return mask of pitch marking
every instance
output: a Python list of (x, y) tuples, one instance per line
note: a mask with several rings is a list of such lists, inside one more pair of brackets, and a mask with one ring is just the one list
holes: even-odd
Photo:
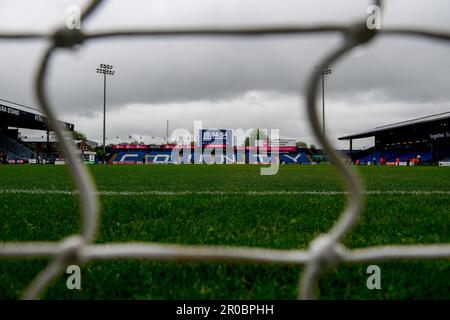
[[(148, 190), (146, 191), (99, 191), (95, 194), (102, 196), (176, 196), (199, 195), (223, 195), (252, 196), (275, 195), (314, 195), (325, 196), (346, 195), (349, 193), (345, 191), (289, 191), (285, 190), (273, 191), (193, 191), (164, 191)], [(390, 190), (386, 191), (380, 190), (368, 190), (362, 192), (367, 195), (450, 195), (450, 191), (444, 190), (433, 190), (429, 191), (423, 190)], [(80, 192), (72, 190), (31, 189), (0, 189), (0, 194), (40, 194), (44, 195), (48, 194), (61, 195), (76, 195)]]

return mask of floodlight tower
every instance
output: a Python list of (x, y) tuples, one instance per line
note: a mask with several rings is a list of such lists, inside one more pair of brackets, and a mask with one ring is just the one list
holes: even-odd
[[(329, 75), (332, 74), (332, 69), (328, 66), (330, 65), (327, 65), (323, 66), (321, 74), (322, 86), (322, 105), (323, 127), (323, 133), (325, 136), (325, 83), (324, 79), (325, 75)], [(316, 66), (316, 68), (319, 68), (319, 66)]]
[(103, 163), (104, 165), (106, 161), (105, 142), (105, 136), (106, 128), (105, 130), (106, 122), (106, 76), (108, 75), (112, 76), (116, 73), (111, 69), (113, 69), (113, 65), (104, 64), (100, 64), (100, 66), (96, 69), (96, 73), (103, 74), (104, 82), (104, 91), (103, 118)]

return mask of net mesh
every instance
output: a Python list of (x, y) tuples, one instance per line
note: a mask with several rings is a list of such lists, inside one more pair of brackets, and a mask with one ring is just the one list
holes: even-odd
[[(79, 30), (69, 30), (64, 26), (49, 34), (31, 33), (0, 33), (0, 40), (23, 40), (38, 39), (49, 40), (50, 44), (40, 61), (34, 84), (41, 109), (46, 116), (60, 143), (60, 147), (77, 188), (81, 205), (81, 234), (72, 235), (57, 242), (0, 242), (0, 258), (21, 258), (52, 257), (50, 264), (35, 277), (23, 294), (23, 299), (38, 299), (44, 294), (46, 289), (72, 264), (81, 265), (91, 261), (125, 259), (141, 259), (173, 261), (230, 261), (246, 263), (283, 264), (306, 265), (299, 284), (299, 299), (316, 299), (315, 289), (316, 283), (323, 272), (344, 263), (356, 263), (377, 262), (404, 259), (433, 259), (450, 257), (450, 244), (416, 245), (400, 245), (369, 247), (358, 249), (349, 249), (342, 244), (342, 240), (357, 225), (360, 218), (364, 197), (367, 193), (364, 189), (356, 170), (347, 164), (343, 157), (334, 149), (330, 141), (322, 132), (315, 102), (323, 66), (334, 65), (354, 48), (360, 45), (371, 41), (381, 34), (420, 37), (450, 42), (450, 32), (412, 28), (394, 28), (368, 29), (365, 18), (345, 25), (336, 24), (303, 26), (293, 25), (238, 27), (175, 28), (128, 30), (115, 30), (93, 33), (85, 33)], [(134, 37), (180, 37), (184, 36), (247, 37), (273, 36), (288, 34), (318, 34), (320, 33), (339, 33), (343, 35), (341, 43), (327, 55), (309, 77), (306, 92), (306, 103), (310, 125), (316, 138), (323, 147), (325, 153), (337, 169), (345, 185), (348, 204), (333, 227), (325, 234), (319, 236), (311, 242), (306, 250), (282, 250), (247, 247), (217, 246), (193, 246), (152, 243), (117, 243), (95, 244), (99, 218), (99, 204), (98, 195), (92, 179), (86, 168), (77, 158), (77, 153), (69, 135), (57, 123), (53, 108), (48, 101), (46, 89), (46, 82), (48, 67), (54, 53), (60, 48), (68, 48), (101, 38)], [(103, 1), (95, 0), (89, 3), (82, 13), (81, 18), (83, 22), (92, 15)], [(382, 1), (373, 1), (372, 5), (382, 6)]]

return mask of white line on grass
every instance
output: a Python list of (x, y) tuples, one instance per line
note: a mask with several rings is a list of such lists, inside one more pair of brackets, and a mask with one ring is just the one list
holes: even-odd
[[(290, 191), (286, 190), (272, 191), (164, 191), (149, 190), (145, 191), (99, 191), (95, 193), (101, 196), (175, 196), (198, 195), (224, 195), (251, 196), (274, 195), (315, 195), (324, 196), (345, 195), (349, 193), (345, 191)], [(429, 191), (425, 190), (391, 190), (387, 191), (383, 190), (368, 190), (363, 192), (365, 195), (450, 195), (450, 191), (444, 190), (433, 190)], [(77, 195), (79, 191), (69, 190), (35, 189), (0, 189), (0, 194), (32, 194), (43, 195), (47, 194), (60, 195)]]

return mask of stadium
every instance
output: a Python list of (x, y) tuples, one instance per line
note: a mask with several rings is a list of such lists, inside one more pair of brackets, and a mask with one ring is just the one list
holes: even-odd
[[(439, 114), (431, 115), (382, 126), (359, 133), (342, 137), (338, 140), (349, 140), (349, 149), (344, 151), (354, 164), (409, 165), (416, 165), (419, 160), (422, 164), (450, 166), (450, 111)], [(268, 141), (267, 137), (258, 144), (250, 145), (234, 145), (236, 140), (232, 129), (200, 129), (195, 143), (187, 145), (168, 144), (152, 145), (126, 143), (107, 146), (108, 151), (106, 161), (110, 164), (172, 164), (205, 163), (224, 164), (228, 163), (239, 164), (270, 164), (274, 141)], [(50, 142), (50, 130), (47, 124), (47, 119), (39, 113), (33, 113), (0, 104), (0, 110), (4, 115), (1, 120), (0, 135), (0, 153), (2, 157), (2, 162), (23, 164), (28, 163), (34, 163), (38, 157), (52, 162), (49, 157), (62, 161), (63, 157), (57, 147), (57, 140)], [(295, 140), (284, 139), (276, 141), (276, 161), (283, 164), (318, 164), (323, 158), (322, 150), (296, 147)], [(19, 138), (19, 128), (42, 130), (46, 131), (46, 137), (40, 145), (35, 141), (25, 141)], [(374, 136), (374, 146), (364, 150), (353, 150), (352, 146), (353, 140)], [(81, 159), (91, 163), (97, 163), (102, 160), (98, 156), (90, 160), (86, 155), (87, 150), (80, 150)], [(197, 146), (199, 153), (204, 153), (206, 149), (210, 149), (209, 158), (196, 159), (194, 152)], [(69, 131), (74, 131), (74, 124), (62, 122), (62, 126)], [(222, 134), (221, 138), (205, 139), (206, 134), (218, 134)], [(175, 148), (179, 149), (176, 155), (172, 154)], [(231, 153), (227, 154), (227, 148), (231, 148)], [(215, 156), (216, 152), (220, 152), (222, 156)]]
[[(223, 119), (223, 125), (194, 128), (190, 140), (178, 142), (167, 135), (160, 141), (105, 142), (105, 130), (118, 133), (123, 121), (115, 122), (106, 116), (106, 78), (113, 75), (112, 67), (103, 64), (96, 70), (102, 76), (103, 128), (97, 121), (93, 128), (104, 133), (92, 139), (75, 137), (78, 127), (88, 128), (90, 114), (81, 121), (70, 113), (56, 114), (57, 106), (47, 95), (47, 68), (53, 52), (106, 34), (52, 34), (54, 42), (43, 57), (35, 76), (36, 108), (23, 105), (19, 97), (0, 101), (0, 299), (101, 300), (192, 300), (283, 300), (287, 299), (372, 300), (450, 299), (449, 281), (450, 273), (450, 111), (444, 105), (432, 112), (420, 109), (419, 116), (410, 118), (405, 111), (398, 122), (366, 120), (373, 129), (359, 130), (362, 126), (345, 124), (337, 137), (325, 130), (325, 110), (320, 114), (316, 99), (324, 85), (325, 66), (338, 64), (340, 56), (378, 35), (364, 29), (365, 37), (350, 37), (349, 43), (320, 62), (321, 68), (312, 68), (305, 85), (305, 119), (313, 133), (314, 145), (300, 144), (300, 139), (283, 135), (290, 127), (280, 127), (281, 136), (270, 134), (270, 128), (249, 130), (242, 136)], [(228, 28), (134, 31), (139, 36), (159, 35), (234, 37), (289, 33), (324, 32), (330, 30), (297, 28), (251, 29)], [(0, 42), (31, 37), (47, 37), (43, 35), (4, 34), (0, 32)], [(447, 46), (450, 36), (430, 31), (429, 38), (442, 38)], [(371, 139), (370, 147), (355, 146), (359, 139)], [(335, 147), (340, 142), (348, 143), (348, 147)], [(92, 1), (92, 10), (96, 10), (98, 1)], [(119, 31), (107, 37), (124, 36)], [(409, 33), (393, 29), (392, 33)]]

